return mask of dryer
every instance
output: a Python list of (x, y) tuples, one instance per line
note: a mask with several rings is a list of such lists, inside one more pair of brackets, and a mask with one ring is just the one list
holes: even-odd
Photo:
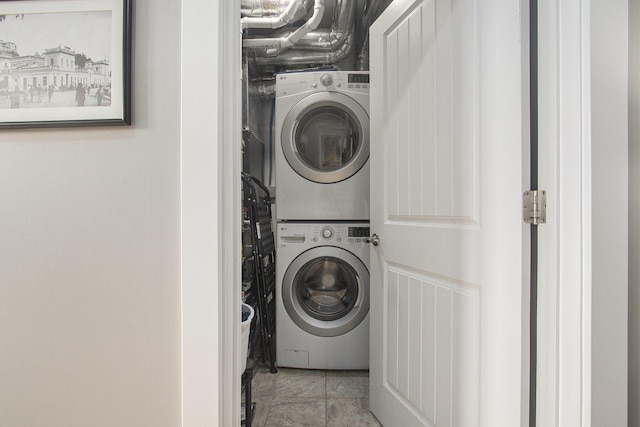
[(276, 276), (278, 287), (276, 306), (276, 343), (278, 366), (285, 367), (316, 369), (369, 369), (369, 249), (368, 245), (369, 223), (301, 223), (281, 222), (277, 225)]
[(276, 75), (276, 93), (274, 123), (275, 159), (275, 180), (277, 191), (277, 220), (369, 220), (369, 73), (348, 71), (314, 71), (310, 72), (284, 73)]

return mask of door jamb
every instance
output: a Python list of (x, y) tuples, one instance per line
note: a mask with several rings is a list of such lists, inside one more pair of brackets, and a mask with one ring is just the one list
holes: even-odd
[[(626, 386), (624, 379), (626, 368), (626, 325), (623, 321), (626, 297), (626, 198), (625, 164), (613, 161), (624, 154), (626, 125), (624, 114), (626, 71), (624, 66), (626, 17), (626, 1), (553, 0), (539, 3), (540, 117), (540, 155), (539, 188), (547, 190), (547, 224), (539, 227), (538, 369), (537, 412), (538, 426), (587, 426), (599, 424), (598, 417), (609, 417), (611, 426), (627, 416), (619, 408), (626, 405)], [(608, 378), (606, 363), (615, 364), (612, 381)], [(607, 203), (594, 203), (594, 196), (606, 194)], [(608, 227), (597, 227), (606, 218)], [(604, 272), (609, 274), (609, 280), (602, 280)]]
[(241, 293), (240, 242), (241, 207), (240, 197), (241, 143), (241, 53), (240, 0), (213, 2), (206, 0), (182, 1), (181, 142), (181, 256), (182, 318), (182, 426), (223, 426), (240, 425), (240, 352)]

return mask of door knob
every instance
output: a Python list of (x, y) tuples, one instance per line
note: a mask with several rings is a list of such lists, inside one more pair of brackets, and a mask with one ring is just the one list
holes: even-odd
[(377, 234), (373, 234), (370, 238), (367, 239), (367, 243), (370, 243), (374, 245), (374, 246), (378, 246), (380, 243), (380, 239), (378, 235)]

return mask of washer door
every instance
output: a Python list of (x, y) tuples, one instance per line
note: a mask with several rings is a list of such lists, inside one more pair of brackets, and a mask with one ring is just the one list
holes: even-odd
[(350, 331), (360, 324), (369, 311), (369, 273), (362, 261), (350, 252), (336, 247), (324, 246), (310, 249), (297, 257), (290, 265), (285, 274), (282, 285), (282, 296), (284, 305), (289, 316), (298, 327), (314, 335), (328, 337), (341, 335)]
[(335, 183), (349, 178), (359, 171), (367, 161), (369, 156), (369, 117), (363, 107), (353, 99), (343, 94), (334, 92), (320, 92), (306, 97), (296, 104), (288, 114), (283, 123), (281, 144), (284, 154), (290, 166), (301, 176), (311, 181), (319, 183)]

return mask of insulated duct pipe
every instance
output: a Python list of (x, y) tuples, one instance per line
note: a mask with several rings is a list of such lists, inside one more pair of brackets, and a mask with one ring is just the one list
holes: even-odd
[(275, 91), (275, 80), (270, 80), (266, 81), (265, 80), (258, 82), (258, 95), (261, 100), (274, 99)]
[(289, 47), (295, 44), (307, 34), (312, 31), (316, 29), (319, 25), (321, 21), (324, 14), (325, 7), (324, 0), (316, 0), (314, 6), (314, 10), (313, 14), (310, 19), (291, 35), (284, 40), (286, 40), (283, 44), (283, 46)]
[(338, 49), (330, 52), (323, 52), (298, 49), (291, 49), (282, 53), (276, 57), (264, 57), (256, 56), (255, 61), (258, 66), (275, 65), (280, 65), (284, 66), (293, 65), (306, 64), (304, 65), (319, 64), (327, 65), (337, 63), (347, 57), (353, 47), (354, 39), (353, 33), (351, 33)]
[[(260, 17), (271, 16), (282, 13), (283, 4), (282, 0), (240, 0), (241, 10), (241, 16), (243, 17), (247, 16), (256, 17)], [(289, 0), (293, 2), (297, 0)]]
[(309, 12), (315, 0), (241, 0), (241, 17), (271, 17), (282, 14), (286, 8), (290, 5), (291, 2), (298, 2), (302, 1), (305, 5), (305, 9)]
[[(338, 63), (348, 56), (355, 44), (355, 32), (356, 0), (337, 0), (333, 16), (332, 28), (313, 31), (309, 33), (287, 51), (279, 53), (276, 57), (267, 55), (267, 48), (252, 49), (256, 65), (263, 66), (278, 65), (287, 66), (321, 64), (325, 65)], [(290, 32), (280, 32), (280, 37), (287, 37)]]
[[(355, 22), (356, 8), (356, 1), (352, 0), (336, 0), (331, 29), (320, 29), (310, 32), (301, 39), (298, 42), (292, 49), (335, 51), (341, 48), (346, 39), (354, 32), (353, 23)], [(282, 30), (274, 34), (273, 38), (283, 38), (288, 36), (293, 30)]]
[(267, 55), (270, 56), (275, 56), (284, 50), (294, 45), (307, 34), (317, 28), (321, 21), (324, 13), (324, 0), (315, 0), (313, 14), (309, 20), (295, 31), (284, 38), (265, 38), (247, 39), (243, 40), (243, 47), (252, 48), (264, 48)]
[[(280, 28), (292, 22), (299, 20), (307, 14), (307, 11), (304, 0), (291, 0), (284, 11), (278, 16), (264, 17), (265, 12), (264, 8), (260, 9), (263, 16), (253, 17), (245, 17), (241, 18), (241, 25), (243, 30), (249, 28), (264, 28), (275, 29)], [(251, 9), (253, 14), (255, 10)]]

